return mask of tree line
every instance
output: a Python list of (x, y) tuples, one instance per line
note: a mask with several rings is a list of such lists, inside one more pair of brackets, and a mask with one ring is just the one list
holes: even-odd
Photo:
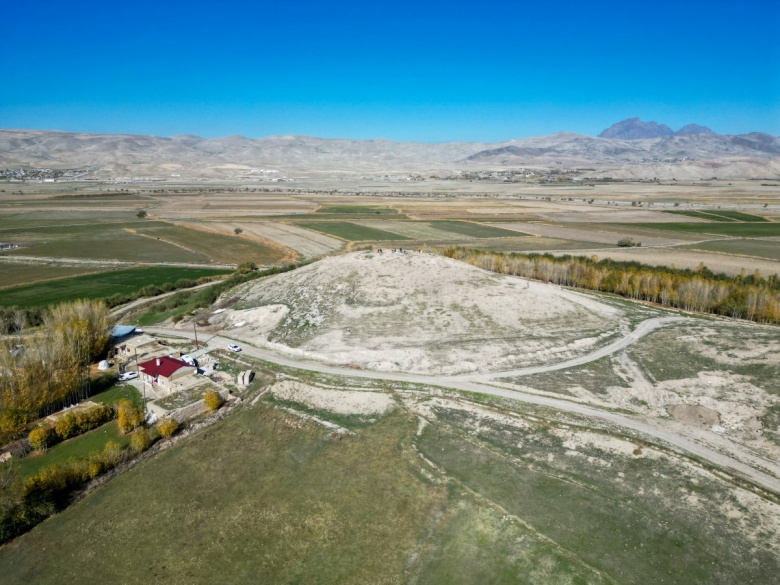
[(780, 277), (776, 274), (764, 278), (757, 271), (749, 275), (743, 273), (736, 276), (714, 273), (702, 264), (696, 270), (649, 266), (636, 262), (623, 262), (606, 259), (566, 256), (556, 257), (549, 254), (532, 254), (488, 252), (459, 247), (451, 247), (439, 253), (491, 271), (567, 286), (612, 293), (628, 298), (656, 303), (662, 306), (721, 315), (764, 323), (780, 324)]
[(89, 367), (93, 360), (105, 352), (110, 334), (108, 309), (102, 301), (82, 300), (53, 306), (43, 313), (43, 332), (26, 338), (23, 346), (13, 343), (0, 349), (0, 444), (24, 434), (29, 422), (58, 410), (70, 403), (89, 397)]

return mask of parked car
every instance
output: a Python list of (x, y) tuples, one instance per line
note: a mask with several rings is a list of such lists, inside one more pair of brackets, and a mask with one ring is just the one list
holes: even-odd
[(235, 344), (231, 344), (227, 346), (228, 350), (235, 352), (239, 352), (243, 350), (242, 349), (239, 345)]
[(188, 364), (188, 365), (197, 367), (198, 363), (197, 362), (193, 357), (188, 354), (185, 354), (181, 356), (181, 360)]
[(122, 381), (127, 381), (138, 378), (138, 373), (136, 372), (130, 371), (124, 373), (120, 375), (119, 380)]

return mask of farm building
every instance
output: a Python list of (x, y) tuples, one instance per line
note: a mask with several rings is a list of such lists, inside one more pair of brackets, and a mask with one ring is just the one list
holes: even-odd
[(161, 347), (156, 338), (146, 334), (142, 334), (128, 338), (116, 344), (116, 355), (124, 357), (134, 355), (136, 352), (140, 354), (148, 353)]
[(181, 360), (170, 357), (164, 356), (145, 361), (139, 364), (138, 368), (144, 382), (155, 385), (172, 392), (174, 382), (192, 374), (196, 372), (196, 368)]

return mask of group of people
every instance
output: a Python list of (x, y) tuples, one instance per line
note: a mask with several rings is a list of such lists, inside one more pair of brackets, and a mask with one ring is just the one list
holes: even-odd
[[(393, 253), (401, 253), (401, 254), (405, 253), (404, 249), (400, 248), (395, 249), (395, 248), (390, 251)], [(377, 252), (381, 254), (383, 251), (380, 247), (379, 249), (378, 247)], [(418, 253), (422, 253), (422, 249), (418, 249), (417, 251)]]

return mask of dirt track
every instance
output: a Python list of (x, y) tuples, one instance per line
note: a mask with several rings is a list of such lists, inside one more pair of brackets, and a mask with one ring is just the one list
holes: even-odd
[[(324, 364), (319, 362), (297, 359), (247, 345), (242, 340), (244, 353), (256, 358), (283, 366), (336, 375), (424, 384), (508, 398), (602, 420), (642, 433), (664, 442), (675, 448), (732, 471), (775, 493), (780, 494), (780, 465), (742, 452), (739, 460), (702, 445), (640, 418), (598, 409), (575, 402), (490, 386), (466, 377), (459, 378), (362, 370)], [(650, 319), (641, 323), (635, 330), (616, 342), (575, 360), (534, 368), (536, 372), (553, 370), (589, 362), (621, 350), (670, 320), (682, 319), (678, 317)], [(195, 334), (182, 330), (152, 327), (146, 328), (149, 333), (178, 337), (193, 338)], [(226, 349), (227, 345), (236, 341), (216, 334), (205, 342), (213, 349)], [(770, 473), (761, 471), (742, 461), (752, 461)]]

